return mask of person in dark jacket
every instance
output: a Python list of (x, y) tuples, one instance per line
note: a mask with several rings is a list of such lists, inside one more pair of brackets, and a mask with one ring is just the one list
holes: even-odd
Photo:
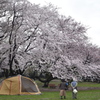
[(63, 96), (65, 100), (66, 98), (66, 90), (68, 89), (68, 85), (66, 85), (66, 81), (64, 80), (65, 79), (61, 80), (61, 82), (59, 86), (60, 92), (60, 98), (63, 99)]

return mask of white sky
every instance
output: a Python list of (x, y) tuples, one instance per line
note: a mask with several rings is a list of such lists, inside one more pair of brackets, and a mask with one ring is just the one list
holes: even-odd
[(100, 22), (100, 0), (28, 0), (31, 2), (37, 4), (45, 5), (49, 3), (54, 4), (52, 5), (59, 7), (57, 8), (61, 8), (59, 9), (59, 13), (62, 13), (60, 14), (67, 16), (65, 17), (70, 16), (78, 22), (80, 22), (84, 25), (89, 27), (91, 28), (87, 31), (88, 37), (90, 37), (91, 42), (94, 44), (98, 45), (100, 48), (100, 38), (99, 40), (100, 34), (100, 30), (99, 28), (100, 24), (99, 26)]

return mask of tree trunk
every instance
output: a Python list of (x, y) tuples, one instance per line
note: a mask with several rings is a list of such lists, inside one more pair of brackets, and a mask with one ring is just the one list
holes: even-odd
[(50, 81), (48, 82), (44, 82), (43, 88), (44, 87), (48, 87)]

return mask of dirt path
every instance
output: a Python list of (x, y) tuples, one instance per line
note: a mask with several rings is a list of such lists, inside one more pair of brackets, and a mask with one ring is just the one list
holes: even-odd
[[(78, 90), (100, 90), (100, 87), (78, 87)], [(48, 88), (40, 88), (40, 91), (59, 91), (59, 88), (50, 89)], [(70, 91), (71, 89), (72, 88), (67, 89)]]

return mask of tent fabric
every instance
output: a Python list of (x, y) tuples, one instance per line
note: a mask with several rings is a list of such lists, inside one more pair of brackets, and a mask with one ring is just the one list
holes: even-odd
[(19, 75), (17, 76), (5, 79), (4, 82), (3, 80), (1, 84), (0, 82), (0, 95), (23, 95), (27, 94), (30, 95), (41, 94), (41, 93), (36, 83), (34, 83), (36, 82), (31, 79), (30, 78)]

